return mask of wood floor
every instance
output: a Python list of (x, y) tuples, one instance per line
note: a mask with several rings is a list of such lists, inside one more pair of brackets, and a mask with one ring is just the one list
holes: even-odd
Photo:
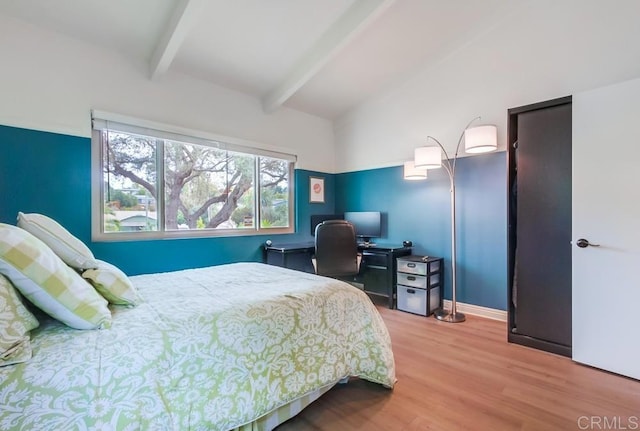
[(416, 430), (522, 430), (526, 431), (604, 429), (640, 430), (640, 382), (574, 363), (570, 359), (506, 342), (506, 323), (470, 316), (465, 323), (450, 324), (419, 316), (379, 307), (391, 335), (396, 363), (397, 384), (392, 391), (362, 380), (352, 379), (347, 385), (338, 385), (294, 418), (278, 427), (278, 431), (326, 430), (331, 431), (365, 430), (369, 431)]

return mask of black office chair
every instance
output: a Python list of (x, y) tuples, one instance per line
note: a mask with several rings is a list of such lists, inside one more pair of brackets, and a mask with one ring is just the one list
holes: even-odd
[(343, 220), (327, 220), (317, 225), (315, 232), (315, 256), (313, 262), (316, 274), (336, 278), (345, 278), (352, 277), (358, 274), (360, 266), (361, 256), (358, 252), (354, 226), (350, 222)]

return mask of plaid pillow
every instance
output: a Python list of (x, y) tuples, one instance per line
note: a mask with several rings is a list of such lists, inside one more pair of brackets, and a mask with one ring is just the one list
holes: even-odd
[(30, 342), (29, 332), (40, 324), (35, 317), (23, 304), (16, 291), (7, 278), (0, 274), (0, 367), (26, 361), (32, 357)]
[(104, 298), (113, 304), (121, 305), (134, 306), (140, 303), (140, 298), (136, 290), (126, 275), (117, 267), (101, 260), (96, 260), (99, 268), (93, 269), (88, 269), (82, 273), (82, 277), (88, 280)]
[(48, 314), (69, 326), (78, 329), (108, 328), (111, 324), (111, 315), (106, 302), (90, 285), (68, 266), (44, 243), (26, 231), (17, 227), (0, 223), (0, 274), (4, 274), (28, 300)]

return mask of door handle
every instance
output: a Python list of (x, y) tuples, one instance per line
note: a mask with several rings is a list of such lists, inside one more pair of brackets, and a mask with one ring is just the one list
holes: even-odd
[(582, 238), (577, 240), (576, 245), (580, 248), (585, 248), (589, 246), (595, 247), (599, 247), (601, 245), (597, 244), (591, 243), (586, 239)]

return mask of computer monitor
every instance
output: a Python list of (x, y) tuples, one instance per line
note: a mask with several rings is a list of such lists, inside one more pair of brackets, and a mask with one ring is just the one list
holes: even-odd
[(330, 220), (343, 220), (343, 214), (323, 214), (321, 215), (311, 215), (311, 228), (310, 232), (313, 237), (315, 234), (315, 230), (317, 225), (325, 221)]
[(370, 239), (380, 237), (382, 233), (381, 220), (381, 213), (369, 211), (365, 212), (361, 211), (362, 212), (344, 212), (344, 219), (352, 223), (355, 228), (356, 236), (361, 239), (366, 244), (370, 243)]

